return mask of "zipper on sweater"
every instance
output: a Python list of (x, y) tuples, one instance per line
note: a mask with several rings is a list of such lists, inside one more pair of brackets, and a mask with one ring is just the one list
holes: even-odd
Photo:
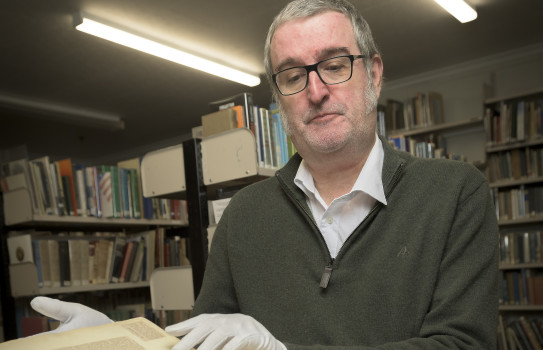
[[(329, 283), (333, 269), (333, 264), (335, 260), (331, 255), (321, 234), (319, 234), (320, 239), (323, 241), (330, 259), (328, 264), (324, 268), (319, 285), (321, 289), (326, 289)], [(400, 177), (404, 164), (402, 163), (395, 172), (391, 181), (391, 185), (389, 189), (385, 195), (387, 197), (392, 191), (396, 185)], [(314, 220), (313, 215), (306, 210), (290, 193), (290, 191), (286, 191), (292, 199), (307, 216), (313, 224), (314, 227), (319, 231), (317, 224)], [(379, 205), (375, 205), (370, 211), (366, 217), (359, 226), (375, 211), (376, 211)], [(347, 242), (345, 242), (343, 246), (338, 253), (337, 258), (343, 253), (345, 246)], [(347, 240), (348, 241), (352, 238), (352, 234)], [(279, 178), (278, 174), (275, 176), (282, 182)]]
[(333, 265), (334, 259), (331, 259), (327, 266), (325, 266), (323, 273), (321, 277), (320, 286), (321, 288), (326, 289), (330, 280), (333, 269)]
[[(324, 289), (326, 289), (330, 280), (333, 269), (334, 258), (332, 258), (329, 250), (324, 240), (323, 236), (319, 233), (318, 237), (320, 238), (324, 245), (328, 254), (329, 262), (324, 268), (323, 274), (322, 274), (319, 286)], [(318, 226), (314, 220), (313, 215), (306, 210), (298, 201), (294, 199), (294, 201), (299, 207), (309, 218), (316, 230), (319, 232)]]

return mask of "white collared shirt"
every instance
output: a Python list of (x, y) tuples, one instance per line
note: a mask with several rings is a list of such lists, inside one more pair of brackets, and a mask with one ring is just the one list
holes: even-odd
[(336, 257), (343, 244), (356, 228), (364, 219), (377, 201), (387, 205), (381, 177), (384, 157), (383, 145), (377, 136), (376, 141), (353, 187), (349, 193), (333, 200), (328, 207), (323, 200), (314, 184), (314, 180), (304, 160), (300, 163), (294, 182), (306, 195), (308, 204), (318, 227), (326, 242), (332, 258)]

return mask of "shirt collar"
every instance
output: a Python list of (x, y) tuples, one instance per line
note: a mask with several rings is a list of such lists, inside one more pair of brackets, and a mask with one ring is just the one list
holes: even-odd
[[(361, 191), (369, 195), (376, 200), (386, 205), (387, 204), (382, 181), (382, 172), (384, 156), (383, 146), (381, 140), (376, 135), (376, 140), (367, 160), (358, 177), (350, 193)], [(313, 178), (304, 160), (302, 159), (295, 177), (294, 182), (307, 196), (314, 196), (317, 191), (315, 187)]]

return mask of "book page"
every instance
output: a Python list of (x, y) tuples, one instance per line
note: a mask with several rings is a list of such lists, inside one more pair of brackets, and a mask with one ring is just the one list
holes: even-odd
[(0, 344), (0, 350), (18, 350), (29, 349), (52, 350), (169, 350), (178, 342), (177, 338), (170, 335), (153, 323), (145, 318), (140, 317), (124, 321), (117, 322), (99, 326), (82, 328), (64, 332), (52, 334), (46, 334), (13, 340)]

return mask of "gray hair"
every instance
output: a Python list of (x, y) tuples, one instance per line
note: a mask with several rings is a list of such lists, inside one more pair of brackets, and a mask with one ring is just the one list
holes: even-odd
[(277, 102), (277, 93), (272, 80), (273, 69), (271, 65), (270, 49), (273, 36), (278, 27), (286, 22), (297, 19), (309, 17), (330, 11), (340, 12), (350, 19), (353, 29), (356, 41), (361, 54), (365, 56), (364, 61), (368, 76), (371, 76), (371, 71), (372, 67), (371, 62), (372, 57), (376, 55), (380, 55), (379, 51), (375, 43), (369, 26), (356, 8), (350, 3), (344, 0), (294, 0), (287, 5), (274, 19), (269, 29), (265, 43), (264, 62), (268, 81), (270, 84), (274, 98)]

